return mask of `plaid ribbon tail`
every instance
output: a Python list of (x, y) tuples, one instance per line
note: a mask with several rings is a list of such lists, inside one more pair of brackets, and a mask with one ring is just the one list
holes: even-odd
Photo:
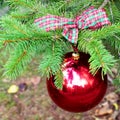
[(78, 36), (79, 30), (76, 28), (71, 29), (65, 28), (64, 27), (62, 35), (70, 42), (76, 44), (77, 44)]
[(38, 27), (47, 31), (47, 32), (51, 30), (55, 30), (58, 29), (63, 28), (64, 24), (67, 24), (70, 20), (71, 22), (71, 19), (65, 18), (59, 16), (51, 15), (46, 15), (48, 16), (44, 16), (35, 20), (34, 22)]

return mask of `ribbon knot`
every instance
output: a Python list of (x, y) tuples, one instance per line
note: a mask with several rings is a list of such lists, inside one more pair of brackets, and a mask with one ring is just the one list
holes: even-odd
[(96, 29), (100, 28), (105, 25), (109, 25), (111, 24), (108, 18), (104, 9), (95, 9), (93, 6), (84, 11), (83, 12), (81, 15), (76, 17), (75, 19), (71, 19), (58, 16), (53, 15), (49, 15), (41, 17), (35, 20), (35, 24), (39, 26), (41, 29), (45, 29), (47, 32), (51, 30), (62, 29), (63, 29), (62, 35), (69, 41), (76, 44), (77, 43), (79, 30), (88, 29), (96, 30)]

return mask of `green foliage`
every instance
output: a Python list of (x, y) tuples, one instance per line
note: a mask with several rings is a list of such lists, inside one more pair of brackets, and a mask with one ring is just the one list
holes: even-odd
[(119, 8), (120, 4), (120, 0), (111, 0), (111, 2), (107, 5), (109, 6), (106, 6), (108, 13), (109, 19), (110, 19), (112, 23), (119, 23), (120, 21), (120, 6)]
[[(15, 79), (17, 76), (22, 74), (22, 73), (31, 62), (33, 58), (37, 55), (41, 57), (39, 65), (39, 71), (45, 76), (50, 78), (51, 74), (55, 75), (55, 84), (60, 90), (62, 87), (62, 77), (61, 66), (63, 59), (64, 54), (73, 50), (71, 48), (72, 44), (67, 41), (61, 36), (62, 30), (59, 30), (47, 32), (41, 30), (34, 25), (34, 20), (39, 17), (49, 14), (57, 15), (69, 18), (73, 18), (78, 15), (84, 10), (90, 6), (94, 5), (97, 9), (103, 2), (103, 0), (98, 0), (100, 1), (94, 0), (39, 0), (7, 0), (3, 2), (9, 6), (9, 13), (1, 18), (0, 19), (0, 47), (2, 51), (6, 51), (10, 54), (8, 61), (4, 64), (4, 68), (5, 72), (3, 74)], [(105, 7), (108, 15), (113, 25), (102, 27), (101, 29), (93, 31), (87, 30), (83, 30), (79, 32), (78, 46), (78, 50), (89, 53), (91, 56), (89, 60), (90, 64), (90, 70), (94, 75), (102, 67), (102, 74), (106, 74), (111, 71), (111, 69), (114, 65), (116, 63), (120, 64), (117, 59), (118, 59), (118, 52), (120, 52), (120, 11), (119, 7), (118, 7), (120, 3), (116, 0), (108, 2)], [(119, 84), (118, 80), (115, 81)], [(114, 51), (113, 53), (110, 49)]]
[(6, 93), (5, 92), (1, 92), (0, 95), (0, 103), (4, 102), (4, 101), (8, 100), (8, 97)]
[(99, 41), (95, 39), (91, 39), (86, 41), (81, 39), (79, 42), (79, 49), (81, 49), (85, 52), (89, 53), (91, 56), (89, 60), (90, 64), (90, 69), (92, 73), (92, 74), (96, 74), (97, 71), (101, 68), (102, 68), (102, 72), (105, 74), (108, 74), (106, 73), (111, 71), (110, 68), (113, 67), (115, 62), (116, 62), (111, 54), (106, 50), (101, 41)]
[(27, 65), (31, 60), (35, 53), (35, 47), (36, 43), (35, 45), (36, 42), (32, 42), (34, 41), (30, 42), (22, 42), (18, 45), (16, 47), (14, 51), (15, 52), (12, 52), (10, 57), (5, 65), (6, 72), (4, 73), (10, 76), (12, 78), (16, 78), (16, 76), (20, 74), (22, 70), (23, 71), (26, 67)]
[(55, 85), (58, 89), (62, 89), (63, 88), (62, 84), (63, 86), (62, 82), (63, 84), (63, 77), (61, 69), (57, 71), (55, 75)]
[[(109, 73), (112, 66), (113, 67), (115, 62), (116, 62), (113, 57), (106, 49), (101, 41), (102, 40), (107, 42), (109, 44), (110, 42), (112, 46), (110, 47), (115, 47), (119, 52), (120, 48), (120, 41), (115, 39), (116, 34), (120, 34), (120, 28), (119, 30), (120, 23), (116, 24), (110, 26), (104, 27), (102, 29), (94, 31), (89, 31), (89, 30), (81, 32), (81, 34), (79, 36), (79, 49), (81, 49), (86, 52), (90, 53), (91, 57), (90, 60), (91, 64), (89, 65), (91, 65), (90, 69), (91, 67), (91, 72), (94, 73), (101, 67), (103, 68), (103, 72), (105, 75), (108, 71)], [(112, 38), (114, 37), (114, 39), (110, 39)], [(119, 39), (119, 37), (116, 38)]]
[(43, 73), (44, 74), (48, 77), (52, 74), (55, 75), (58, 70), (59, 70), (61, 66), (60, 66), (62, 62), (63, 56), (65, 52), (67, 45), (62, 42), (64, 41), (59, 40), (61, 41), (56, 41), (51, 44), (45, 51), (43, 54), (43, 59), (40, 64), (39, 68)]

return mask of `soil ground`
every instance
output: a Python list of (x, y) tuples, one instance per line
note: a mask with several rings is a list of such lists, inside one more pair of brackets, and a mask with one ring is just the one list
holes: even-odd
[[(47, 92), (46, 84), (46, 80), (42, 79), (38, 76), (34, 76), (28, 77), (22, 77), (18, 79), (15, 81), (10, 81), (6, 79), (3, 79), (0, 86), (0, 120), (120, 120), (120, 94), (115, 92), (115, 87), (109, 83), (108, 88), (106, 94), (104, 98), (100, 103), (99, 105), (89, 111), (82, 113), (73, 113), (65, 111), (60, 108), (54, 104), (52, 100), (50, 98)], [(14, 84), (17, 85), (24, 82), (27, 84), (27, 88), (25, 91), (19, 92), (15, 94), (8, 94), (7, 91), (10, 86)], [(3, 87), (2, 85), (3, 83)]]

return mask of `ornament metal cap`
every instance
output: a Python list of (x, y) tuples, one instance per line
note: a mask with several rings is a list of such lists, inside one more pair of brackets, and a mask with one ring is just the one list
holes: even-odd
[(80, 54), (78, 52), (74, 52), (72, 53), (72, 57), (74, 60), (78, 60), (80, 58)]

